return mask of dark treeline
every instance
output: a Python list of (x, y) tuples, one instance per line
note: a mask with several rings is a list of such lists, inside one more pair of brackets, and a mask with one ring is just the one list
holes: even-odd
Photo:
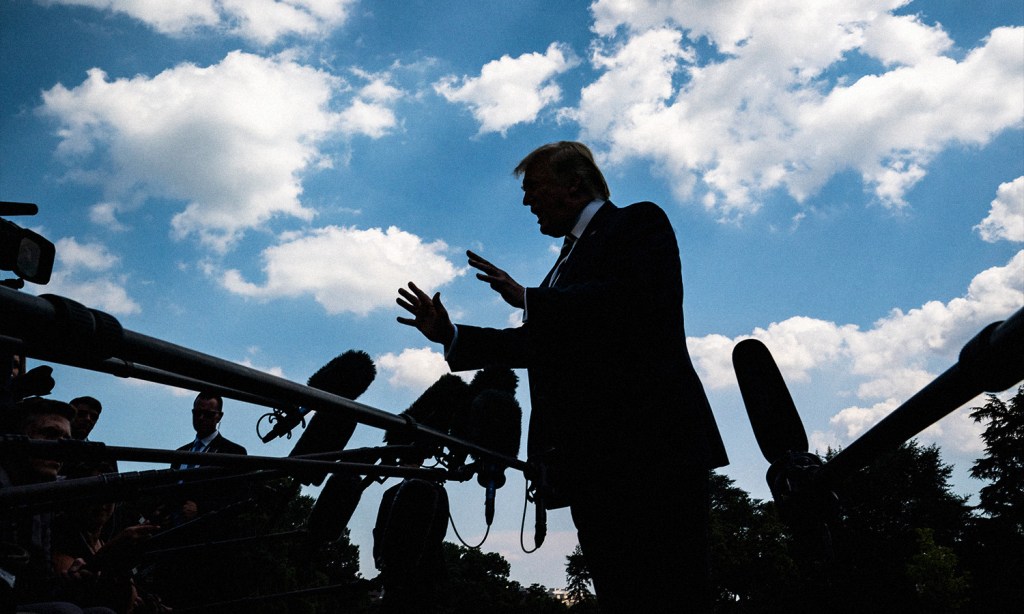
[[(795, 549), (789, 530), (779, 519), (772, 502), (753, 499), (727, 476), (713, 475), (712, 561), (717, 613), (824, 612), (885, 612), (918, 613), (1015, 611), (1024, 600), (1024, 523), (1020, 511), (1024, 502), (1024, 386), (1006, 403), (991, 395), (983, 407), (974, 408), (972, 415), (984, 428), (985, 451), (970, 470), (982, 485), (976, 506), (952, 491), (949, 483), (952, 467), (942, 461), (939, 448), (911, 441), (845, 480), (838, 491), (838, 516), (831, 525), (832, 559), (810, 558)], [(300, 539), (266, 539), (237, 547), (212, 547), (188, 554), (177, 566), (164, 557), (162, 563), (145, 569), (139, 579), (179, 612), (214, 611), (307, 613), (348, 612), (372, 614), (379, 611), (376, 580), (360, 576), (357, 549), (346, 536), (336, 543), (314, 546)], [(591, 613), (599, 611), (592, 597), (585, 560), (578, 549), (566, 561), (566, 586), (573, 605), (562, 604), (540, 585), (524, 586), (509, 579), (510, 565), (500, 555), (446, 543), (441, 602), (437, 611), (444, 614)], [(314, 500), (298, 494), (298, 485), (286, 479), (267, 490), (288, 505), (257, 505), (233, 525), (254, 527), (257, 534), (278, 534), (303, 529)]]

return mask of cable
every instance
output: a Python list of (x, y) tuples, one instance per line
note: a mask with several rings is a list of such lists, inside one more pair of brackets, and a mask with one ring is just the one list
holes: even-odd
[(449, 522), (452, 526), (452, 530), (455, 531), (455, 536), (458, 537), (462, 544), (472, 550), (480, 550), (480, 547), (487, 538), (490, 533), (490, 525), (487, 525), (487, 530), (483, 532), (483, 538), (475, 545), (471, 545), (466, 542), (459, 533), (459, 529), (455, 525), (455, 520), (452, 516), (452, 512), (449, 512)]
[(525, 528), (525, 521), (529, 498), (529, 482), (524, 482), (524, 503), (521, 523), (519, 540), (522, 551), (527, 554), (531, 554), (535, 552), (541, 547), (538, 543), (533, 549), (528, 550), (525, 546), (524, 538)]

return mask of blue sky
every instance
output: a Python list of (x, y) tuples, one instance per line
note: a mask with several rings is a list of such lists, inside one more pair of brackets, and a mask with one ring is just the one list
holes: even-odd
[[(650, 199), (665, 207), (676, 229), (682, 254), (689, 345), (733, 459), (725, 472), (756, 497), (767, 498), (764, 471), (731, 370), (730, 349), (740, 338), (760, 337), (776, 356), (816, 448), (846, 444), (952, 364), (966, 339), (1024, 306), (1024, 14), (1019, 0), (974, 2), (883, 0), (825, 3), (799, 1), (369, 2), (350, 0), (194, 0), (170, 3), (117, 0), (3, 0), (0, 11), (0, 200), (38, 202), (37, 217), (13, 219), (55, 241), (59, 256), (51, 284), (24, 291), (61, 294), (116, 316), (128, 329), (303, 382), (327, 360), (348, 349), (362, 349), (375, 358), (379, 377), (360, 401), (397, 414), (446, 370), (437, 349), (394, 321), (396, 288), (410, 280), (440, 293), (457, 319), (496, 327), (518, 322), (517, 315), (467, 271), (463, 251), (473, 248), (527, 285), (540, 281), (557, 253), (554, 241), (537, 233), (511, 169), (533, 147), (557, 139), (583, 140), (595, 150), (618, 204)], [(57, 366), (55, 398), (96, 395), (106, 407), (93, 438), (117, 445), (174, 448), (191, 439), (189, 392)], [(567, 511), (551, 513), (548, 544), (531, 556), (518, 549), (523, 480), (513, 477), (498, 495), (499, 511), (485, 548), (510, 560), (514, 580), (563, 586), (565, 557), (577, 543)], [(980, 486), (965, 473), (982, 449), (977, 428), (961, 409), (921, 435), (955, 465), (956, 490), (969, 495)], [(260, 409), (229, 400), (221, 430), (257, 455), (284, 456), (293, 442), (260, 443), (254, 428)], [(469, 542), (483, 535), (482, 489), (472, 483), (448, 485), (455, 521)], [(363, 576), (373, 577), (370, 530), (383, 487), (368, 491), (350, 528), (363, 553)], [(377, 445), (382, 433), (361, 426), (350, 445)]]

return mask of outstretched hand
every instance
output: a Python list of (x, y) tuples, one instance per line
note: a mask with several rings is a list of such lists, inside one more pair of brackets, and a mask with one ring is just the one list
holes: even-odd
[(510, 305), (517, 308), (525, 308), (525, 288), (519, 284), (503, 270), (471, 251), (467, 251), (469, 265), (481, 271), (476, 275), (477, 279), (488, 283), (492, 289), (499, 293), (504, 300)]
[(413, 318), (401, 317), (396, 318), (398, 322), (416, 328), (429, 340), (448, 346), (454, 338), (455, 330), (447, 311), (441, 301), (439, 292), (430, 297), (413, 283), (409, 281), (408, 290), (402, 287), (398, 291), (401, 297), (395, 300), (403, 308), (414, 316)]

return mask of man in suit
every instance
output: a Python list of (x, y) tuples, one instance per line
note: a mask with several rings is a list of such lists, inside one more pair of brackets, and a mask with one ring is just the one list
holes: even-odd
[[(178, 448), (177, 451), (187, 451), (207, 453), (220, 453), (246, 455), (247, 451), (244, 447), (227, 439), (218, 430), (219, 424), (223, 416), (223, 401), (222, 397), (213, 393), (203, 391), (198, 394), (193, 403), (192, 414), (192, 423), (196, 433), (196, 437), (193, 441)], [(201, 511), (210, 511), (205, 509), (199, 510), (199, 504), (195, 500), (189, 499), (182, 504), (181, 513), (186, 520), (194, 517)], [(198, 466), (198, 464), (184, 465), (175, 463), (171, 468), (178, 469)], [(209, 499), (216, 502), (219, 498)]]
[(397, 318), (445, 347), (446, 360), (454, 371), (499, 366), (528, 369), (532, 410), (528, 446), (529, 461), (545, 464), (551, 488), (547, 508), (569, 505), (603, 613), (709, 611), (710, 597), (708, 573), (709, 471), (728, 462), (710, 406), (687, 352), (683, 322), (681, 268), (675, 234), (663, 210), (649, 201), (620, 208), (610, 202), (608, 187), (588, 148), (577, 142), (558, 142), (539, 147), (520, 162), (514, 173), (523, 177), (523, 202), (536, 217), (542, 234), (564, 238), (563, 250), (552, 270), (537, 287), (524, 288), (504, 271), (470, 251), (469, 264), (481, 272), (476, 275), (513, 306), (524, 309), (523, 326), (499, 330), (452, 323), (438, 293), (431, 297), (412, 283), (399, 291), (398, 303), (414, 317)]

